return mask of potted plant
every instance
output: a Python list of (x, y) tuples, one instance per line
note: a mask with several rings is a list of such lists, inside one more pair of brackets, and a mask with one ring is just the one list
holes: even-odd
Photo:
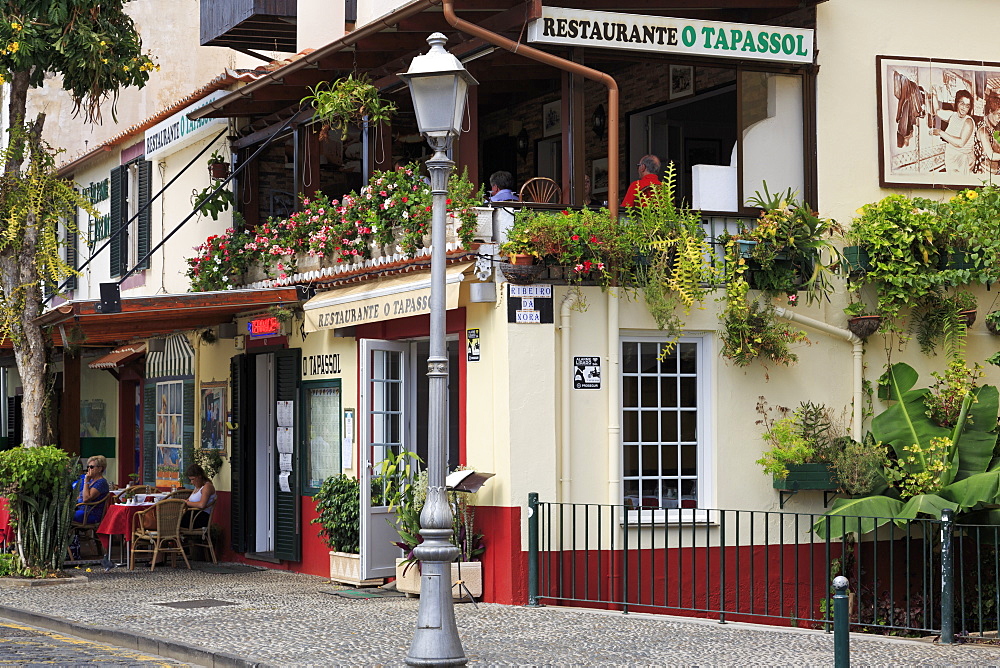
[[(427, 483), (427, 471), (416, 473), (410, 467), (412, 462), (419, 461), (410, 453), (402, 453), (397, 457), (388, 457), (382, 469), (392, 476), (406, 468), (408, 473), (400, 479), (410, 481), (395, 487), (391, 485), (386, 486), (390, 498), (389, 506), (396, 511), (396, 527), (400, 540), (394, 543), (404, 551), (404, 557), (396, 561), (396, 589), (409, 595), (419, 595), (421, 582), (420, 566), (414, 555), (414, 550), (423, 540), (420, 534), (420, 514), (426, 501)], [(455, 601), (466, 599), (468, 593), (478, 599), (482, 594), (482, 565), (480, 560), (485, 548), (482, 535), (475, 531), (475, 494), (461, 491), (448, 491), (448, 497), (453, 516), (453, 529), (450, 541), (459, 548), (459, 556), (451, 566), (452, 596)], [(459, 586), (460, 580), (464, 587)]]
[(1000, 310), (995, 310), (988, 312), (984, 319), (985, 324), (990, 333), (996, 335), (1000, 334)]
[(953, 358), (959, 354), (968, 328), (975, 322), (977, 311), (977, 302), (974, 295), (969, 290), (958, 290), (950, 294), (934, 291), (926, 295), (915, 305), (914, 316), (917, 340), (923, 353), (930, 355), (935, 352), (938, 341), (942, 342), (948, 357)]
[(878, 330), (882, 321), (882, 317), (876, 313), (872, 313), (864, 302), (858, 300), (850, 302), (843, 310), (848, 317), (848, 329), (857, 336), (862, 339), (866, 339)]
[(359, 125), (366, 122), (375, 125), (389, 121), (396, 108), (394, 103), (382, 99), (378, 90), (365, 75), (357, 76), (351, 75), (333, 82), (323, 82), (314, 87), (309, 88), (310, 94), (302, 99), (300, 103), (311, 105), (315, 110), (315, 115), (322, 123), (320, 141), (325, 140), (330, 129), (338, 130), (341, 140), (346, 140), (350, 124), (354, 123)]
[(218, 149), (211, 154), (207, 164), (210, 176), (214, 180), (220, 180), (229, 177), (229, 163), (226, 157)]
[(756, 411), (763, 417), (757, 422), (765, 427), (764, 440), (770, 447), (757, 462), (773, 479), (774, 489), (795, 491), (804, 489), (823, 490), (838, 490), (838, 483), (831, 466), (835, 453), (843, 445), (833, 428), (829, 410), (824, 405), (801, 401), (799, 408), (792, 411), (782, 407), (770, 407), (764, 398), (760, 396)]
[(360, 533), (360, 485), (357, 479), (341, 474), (326, 479), (315, 497), (317, 516), (310, 523), (320, 525), (319, 535), (330, 550), (330, 577), (332, 581), (359, 586), (377, 586), (384, 582), (383, 578), (363, 579), (361, 573), (359, 549)]

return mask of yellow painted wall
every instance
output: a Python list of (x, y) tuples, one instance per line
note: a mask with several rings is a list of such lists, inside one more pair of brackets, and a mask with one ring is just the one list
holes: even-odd
[[(226, 398), (229, 410), (231, 410), (232, 394), (228, 385), (230, 378), (230, 358), (240, 352), (235, 349), (234, 339), (219, 339), (214, 343), (208, 343), (197, 335), (191, 338), (195, 350), (195, 380), (196, 384), (195, 411), (195, 447), (198, 448), (201, 442), (201, 426), (202, 422), (201, 405), (201, 384), (206, 383), (223, 381), (227, 383)], [(230, 458), (233, 445), (227, 434), (223, 466), (213, 482), (218, 490), (232, 491)]]

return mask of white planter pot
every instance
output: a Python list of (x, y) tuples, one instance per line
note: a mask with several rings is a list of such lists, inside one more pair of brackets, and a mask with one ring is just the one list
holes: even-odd
[(384, 583), (384, 578), (361, 579), (360, 555), (358, 554), (330, 551), (330, 580), (336, 582), (358, 586), (378, 586)]
[[(475, 599), (482, 598), (482, 562), (457, 562), (451, 564), (452, 597), (454, 601), (468, 600), (466, 587)], [(403, 564), (404, 559), (397, 559), (396, 566), (396, 586), (398, 591), (412, 595), (419, 595), (421, 584), (421, 575), (416, 564)], [(460, 579), (464, 582), (465, 589), (457, 585)]]

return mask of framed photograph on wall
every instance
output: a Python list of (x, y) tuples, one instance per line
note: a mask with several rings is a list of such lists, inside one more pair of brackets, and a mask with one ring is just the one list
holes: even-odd
[(669, 67), (669, 99), (672, 100), (689, 96), (695, 93), (694, 82), (694, 70), (693, 66), (687, 65), (675, 65), (671, 64)]
[(591, 177), (592, 189), (592, 194), (600, 194), (607, 193), (608, 189), (608, 158), (595, 159), (592, 163), (592, 173)]
[(955, 188), (978, 186), (1000, 174), (1000, 144), (992, 135), (1000, 126), (1000, 63), (993, 63), (905, 57), (876, 56), (878, 111), (879, 181), (881, 187), (932, 187)]
[(543, 136), (547, 137), (551, 135), (561, 133), (561, 101), (557, 100), (546, 104), (542, 106), (542, 118)]
[(201, 449), (225, 450), (225, 439), (226, 431), (225, 426), (227, 410), (226, 399), (227, 382), (207, 382), (201, 384)]

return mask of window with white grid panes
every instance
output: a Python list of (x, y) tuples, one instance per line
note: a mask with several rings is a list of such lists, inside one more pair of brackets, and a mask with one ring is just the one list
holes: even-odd
[(700, 340), (681, 340), (668, 355), (661, 355), (665, 341), (653, 339), (622, 340), (621, 358), (623, 503), (627, 506), (638, 508), (697, 508), (699, 501), (699, 480), (702, 444), (699, 435), (701, 384), (699, 357), (702, 345)]

